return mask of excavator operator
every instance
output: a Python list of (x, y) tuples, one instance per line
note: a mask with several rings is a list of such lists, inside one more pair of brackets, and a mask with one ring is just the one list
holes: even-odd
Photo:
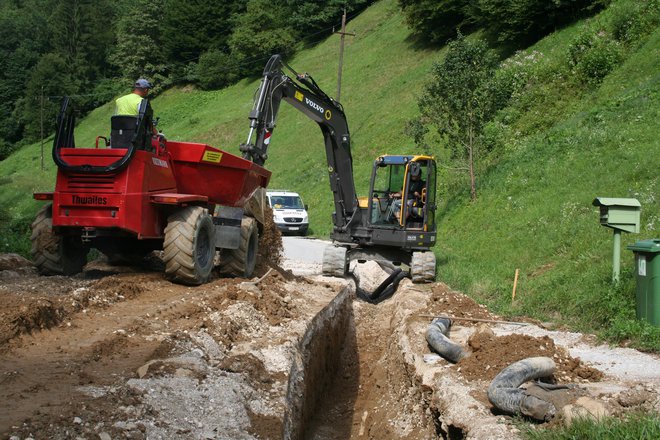
[[(422, 174), (420, 166), (412, 166), (410, 173), (410, 179), (407, 192), (408, 218), (413, 217), (420, 217), (419, 214), (421, 206), (421, 196), (426, 183), (421, 177)], [(393, 216), (396, 220), (397, 224), (400, 220), (401, 204), (401, 192), (390, 193), (389, 197), (394, 199), (390, 207), (390, 218)]]

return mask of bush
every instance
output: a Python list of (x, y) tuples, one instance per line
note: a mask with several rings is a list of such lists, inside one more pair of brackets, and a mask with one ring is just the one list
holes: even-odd
[(629, 44), (633, 44), (652, 32), (660, 23), (660, 0), (648, 0), (646, 1), (622, 2), (613, 7), (613, 15), (611, 21), (611, 25), (613, 37), (618, 41)]
[(196, 81), (199, 86), (205, 90), (214, 89), (219, 89), (229, 85), (235, 82), (239, 79), (239, 70), (238, 63), (229, 55), (218, 50), (213, 50), (204, 53), (200, 58), (195, 71)]
[(591, 84), (597, 84), (601, 82), (605, 76), (617, 66), (624, 59), (621, 44), (617, 41), (609, 37), (608, 33), (604, 30), (595, 31), (586, 27), (570, 45), (568, 51), (569, 63), (577, 77), (581, 82)]
[(0, 243), (0, 252), (5, 253), (17, 253), (27, 258), (30, 258), (30, 251), (31, 247), (30, 236), (32, 218), (23, 217), (13, 218), (8, 218), (9, 213), (0, 211)]
[(15, 145), (8, 142), (3, 139), (0, 139), (0, 162), (8, 157), (15, 151), (16, 147)]

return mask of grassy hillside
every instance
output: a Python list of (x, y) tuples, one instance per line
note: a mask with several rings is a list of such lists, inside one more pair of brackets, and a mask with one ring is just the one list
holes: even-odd
[[(502, 68), (523, 79), (509, 106), (501, 112), (489, 129), (489, 138), (496, 146), (491, 154), (481, 158), (477, 202), (471, 202), (463, 177), (443, 171), (439, 186), (438, 278), (486, 303), (504, 315), (528, 314), (543, 320), (556, 320), (584, 330), (602, 330), (613, 340), (632, 338), (635, 345), (659, 350), (660, 332), (634, 321), (633, 253), (622, 251), (622, 281), (618, 287), (611, 287), (611, 232), (599, 226), (597, 209), (590, 205), (595, 196), (636, 197), (642, 204), (642, 234), (623, 236), (624, 245), (639, 239), (657, 237), (660, 217), (658, 171), (660, 153), (659, 132), (660, 30), (621, 47), (615, 68), (600, 82), (582, 83), (567, 61), (571, 46), (588, 29), (605, 29), (636, 2), (621, 0), (595, 18), (564, 28), (504, 62)], [(417, 114), (416, 99), (428, 77), (432, 63), (441, 59), (444, 51), (416, 47), (394, 0), (381, 0), (351, 22), (348, 29), (358, 35), (347, 39), (341, 97), (352, 132), (357, 193), (365, 194), (372, 160), (379, 154), (413, 152), (415, 147), (403, 133), (404, 122)], [(205, 142), (235, 153), (247, 135), (249, 111), (258, 82), (255, 78), (217, 92), (203, 92), (187, 88), (170, 90), (152, 102), (162, 129), (169, 139)], [(310, 206), (311, 230), (321, 237), (330, 231), (331, 197), (328, 185), (322, 135), (315, 124), (284, 103), (269, 152), (267, 167), (273, 171), (272, 187), (299, 191)], [(0, 225), (4, 227), (0, 249), (27, 252), (26, 230), (38, 204), (31, 199), (32, 191), (53, 189), (55, 169), (46, 143), (46, 171), (40, 171), (39, 145), (28, 146), (0, 164)], [(339, 39), (333, 37), (289, 61), (296, 70), (309, 72), (327, 93), (335, 95)], [(95, 136), (107, 134), (112, 107), (109, 103), (82, 120), (76, 133), (78, 145), (92, 144)], [(517, 267), (521, 272), (516, 304), (510, 300), (513, 273)], [(441, 166), (446, 164), (442, 151), (437, 151)]]

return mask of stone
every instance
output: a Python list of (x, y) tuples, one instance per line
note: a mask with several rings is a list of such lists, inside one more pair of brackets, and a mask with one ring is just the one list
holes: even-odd
[(99, 434), (99, 439), (102, 440), (112, 440), (111, 436), (106, 432), (102, 432), (100, 433)]
[(576, 418), (590, 418), (595, 420), (599, 420), (609, 414), (603, 403), (589, 397), (579, 397), (574, 404), (570, 404), (563, 407), (560, 413), (565, 426), (570, 426)]

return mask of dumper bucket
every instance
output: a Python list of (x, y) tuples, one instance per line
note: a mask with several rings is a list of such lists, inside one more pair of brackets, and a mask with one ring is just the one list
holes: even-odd
[(248, 160), (205, 144), (167, 141), (167, 149), (172, 159), (173, 169), (179, 193), (196, 194), (207, 196), (210, 202), (221, 205), (242, 207), (258, 187), (263, 188), (267, 187), (271, 174), (268, 170)]

